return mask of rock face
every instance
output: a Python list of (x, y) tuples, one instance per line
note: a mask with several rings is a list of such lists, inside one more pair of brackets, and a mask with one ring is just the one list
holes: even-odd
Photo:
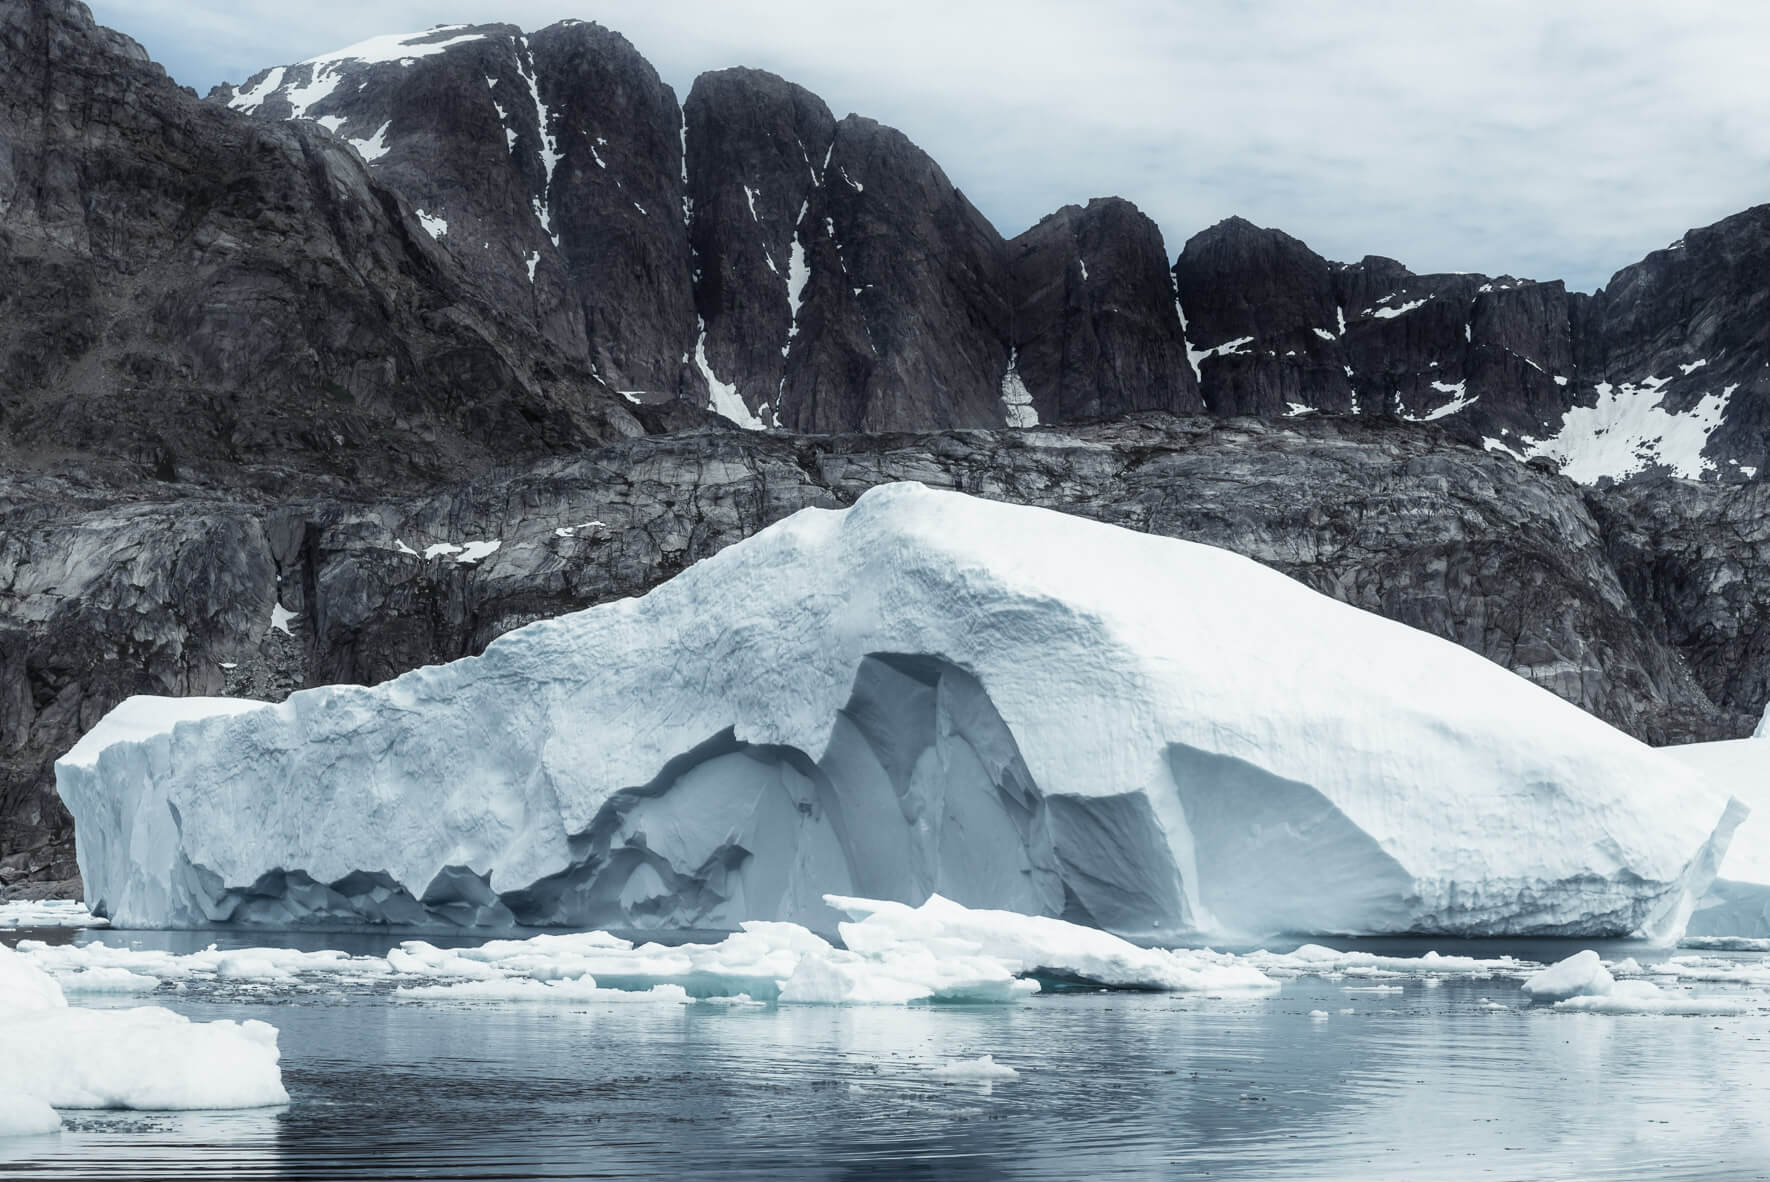
[(0, 461), (13, 471), (49, 468), (82, 457), (117, 479), (185, 476), (235, 482), (275, 469), (372, 484), (433, 480), (494, 461), (587, 445), (640, 426), (590, 378), (473, 294), (397, 195), (370, 175), (351, 148), (316, 127), (294, 123), (256, 123), (182, 92), (135, 44), (94, 24), (84, 6), (68, 0), (34, 0), (0, 8), (0, 258), (8, 282), (0, 300)]
[(1068, 205), (1009, 243), (1016, 298), (1014, 313), (1014, 372), (1029, 394), (1039, 422), (1070, 422), (1143, 410), (1203, 411), (1196, 377), (1189, 363), (1185, 333), (1164, 265), (1166, 253), (1158, 227), (1128, 202), (1114, 198), (1092, 200), (1085, 208)]
[[(643, 400), (683, 397), (743, 425), (807, 431), (911, 430), (1098, 417), (1133, 409), (1198, 410), (1159, 230), (1118, 199), (1064, 212), (1010, 246), (927, 155), (900, 133), (855, 114), (838, 121), (814, 94), (761, 70), (731, 69), (701, 76), (683, 106), (625, 40), (601, 27), (570, 20), (528, 36), (508, 25), (454, 26), (374, 40), (217, 89), (210, 100), (265, 120), (316, 122), (348, 139), (375, 171), (425, 213), (420, 222), (492, 302), (521, 312), (562, 351), (591, 360), (607, 383)], [(1032, 378), (1012, 367), (1024, 335)], [(1059, 283), (1069, 259), (1078, 261), (1074, 291)], [(1084, 250), (1093, 258), (1093, 281), (1080, 280)]]
[(1692, 478), (1745, 480), (1763, 469), (1767, 418), (1764, 370), (1770, 353), (1761, 309), (1770, 298), (1770, 206), (1698, 231), (1618, 274), (1595, 296), (1567, 292), (1562, 284), (1470, 275), (1415, 275), (1393, 260), (1369, 257), (1356, 264), (1329, 263), (1290, 236), (1233, 218), (1189, 239), (1174, 269), (1206, 403), (1219, 414), (1383, 413), (1414, 420), (1435, 420), (1462, 438), (1523, 458), (1546, 457), (1582, 483), (1605, 483), (1658, 472)]
[(1435, 420), (1461, 438), (1525, 459), (1546, 458), (1585, 484), (1656, 474), (1749, 481), (1770, 459), (1770, 396), (1761, 392), (1770, 349), (1761, 309), (1770, 298), (1770, 206), (1735, 216), (1623, 270), (1594, 297), (1558, 283), (1476, 275), (1416, 275), (1391, 258), (1334, 264), (1288, 235), (1232, 218), (1189, 239), (1171, 273), (1159, 229), (1118, 198), (1065, 208), (1007, 243), (932, 161), (901, 134), (853, 114), (838, 121), (815, 95), (770, 73), (738, 68), (702, 75), (679, 112), (671, 92), (625, 40), (598, 26), (568, 21), (528, 37), (511, 26), (455, 26), (367, 43), (218, 89), (212, 99), (263, 117), (318, 122), (349, 138), (379, 174), (427, 214), (422, 222), (494, 303), (522, 312), (556, 345), (638, 399), (684, 398), (746, 426), (827, 432), (1071, 422), (1141, 410), (1282, 416), (1322, 412)]
[(349, 140), (375, 172), (410, 199), (429, 235), (496, 305), (517, 311), (571, 357), (590, 361), (610, 387), (702, 395), (687, 357), (694, 334), (679, 113), (673, 93), (624, 38), (595, 24), (567, 20), (530, 37), (510, 25), (447, 26), (409, 37), (382, 37), (303, 63), (261, 71), (239, 87), (219, 87), (210, 100), (265, 119), (317, 123)]
[(435, 495), (387, 499), (271, 498), (177, 485), (96, 494), (59, 480), (11, 478), (0, 490), (0, 768), (5, 844), (0, 869), (11, 880), (56, 878), (71, 870), (68, 820), (51, 795), (50, 763), (115, 704), (134, 693), (279, 697), (298, 687), (341, 682), (376, 683), (410, 669), (473, 653), (515, 626), (646, 590), (692, 563), (806, 505), (843, 506), (873, 485), (906, 478), (1235, 549), (1342, 600), (1464, 644), (1637, 736), (1658, 743), (1749, 735), (1770, 691), (1752, 631), (1751, 587), (1770, 579), (1770, 547), (1757, 523), (1770, 519), (1757, 486), (1662, 480), (1601, 492), (1461, 444), (1432, 428), (1379, 419), (1313, 417), (1278, 421), (1153, 416), (1073, 429), (819, 438), (716, 431), (634, 440), (469, 482)]

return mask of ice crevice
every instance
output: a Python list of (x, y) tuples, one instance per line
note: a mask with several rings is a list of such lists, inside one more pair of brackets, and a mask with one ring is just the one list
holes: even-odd
[(805, 510), (705, 560), (648, 594), (516, 629), (476, 657), (419, 670), (377, 687), (323, 686), (274, 705), (130, 699), (57, 763), (57, 786), (75, 819), (80, 867), (95, 910), (121, 926), (384, 924), (484, 928), (515, 925), (735, 930), (751, 922), (788, 922), (828, 934), (843, 921), (828, 895), (919, 905), (931, 898), (1150, 938), (1397, 933), (1679, 937), (1747, 811), (1718, 784), (1466, 649), (1333, 601), (1233, 553), (903, 483), (871, 490), (846, 510)]

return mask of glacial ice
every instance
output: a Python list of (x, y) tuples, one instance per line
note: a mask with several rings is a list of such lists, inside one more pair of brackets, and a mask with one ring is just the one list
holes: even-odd
[(38, 1135), (59, 1132), (62, 1126), (60, 1117), (51, 1106), (35, 1095), (9, 1090), (0, 1090), (0, 1137)]
[(1691, 744), (1666, 749), (1719, 789), (1731, 793), (1754, 811), (1737, 830), (1718, 869), (1716, 879), (1698, 903), (1687, 930), (1689, 935), (1700, 937), (1770, 938), (1770, 737), (1761, 723), (1757, 735), (1749, 739)]
[[(116, 726), (109, 717), (57, 766), (58, 788), (76, 819), (81, 870), (95, 909), (124, 926), (401, 924), (726, 929), (754, 920), (791, 921), (828, 934), (841, 920), (825, 894), (922, 904), (936, 894), (966, 907), (1062, 919), (1133, 935), (1404, 932), (1677, 937), (1746, 810), (1689, 768), (1463, 648), (1339, 603), (1231, 552), (903, 483), (871, 490), (846, 511), (807, 509), (693, 566), (650, 593), (515, 630), (476, 657), (417, 671), (375, 688), (332, 686), (152, 730), (137, 699)], [(856, 987), (837, 972), (793, 988), (839, 992)]]
[(1045, 917), (969, 910), (935, 895), (917, 909), (886, 901), (831, 897), (827, 905), (852, 918), (839, 924), (842, 948), (797, 924), (751, 920), (716, 943), (640, 944), (605, 932), (545, 933), (522, 939), (493, 939), (469, 948), (444, 948), (419, 939), (404, 940), (384, 958), (270, 948), (208, 949), (189, 954), (105, 944), (55, 945), (29, 940), (19, 943), (20, 963), (53, 975), (63, 988), (91, 979), (117, 991), (141, 992), (164, 980), (331, 988), (390, 982), (404, 1001), (583, 1002), (894, 1004), (945, 1002), (1005, 1003), (1039, 993), (1042, 979), (1059, 986), (1217, 993), (1275, 991), (1278, 983), (1254, 965), (1214, 951), (1145, 949), (1105, 932)]
[(1617, 983), (1595, 951), (1588, 949), (1575, 954), (1530, 976), (1521, 986), (1523, 992), (1535, 1001), (1558, 1001), (1579, 996), (1608, 994)]
[(99, 1010), (70, 1007), (55, 979), (18, 952), (0, 944), (0, 1063), (5, 1065), (5, 1088), (28, 1096), (53, 1108), (189, 1109), (255, 1107), (286, 1103), (274, 1028), (259, 1020), (196, 1022), (158, 1006)]
[(107, 926), (108, 921), (91, 913), (82, 902), (70, 900), (22, 900), (0, 903), (0, 929), (41, 928), (78, 928)]

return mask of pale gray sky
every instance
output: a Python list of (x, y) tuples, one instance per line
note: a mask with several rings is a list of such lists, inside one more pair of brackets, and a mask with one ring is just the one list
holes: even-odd
[(90, 0), (98, 19), (138, 39), (177, 79), (200, 90), (376, 35), (448, 23), (511, 22), (532, 30), (566, 17), (594, 20), (625, 34), (683, 97), (697, 72), (738, 64), (770, 69), (821, 94), (838, 116), (853, 110), (897, 127), (928, 151), (1006, 236), (1016, 234), (1059, 205), (1113, 193), (1134, 201), (1160, 224), (1172, 256), (1191, 234), (1233, 213), (1290, 232), (1332, 259), (1390, 254), (1418, 271), (1464, 270), (1563, 279), (1583, 290), (1684, 232), (1770, 198), (1770, 73), (1760, 62), (1770, 38), (1770, 6), (1726, 1), (1361, 0), (1356, 4), (1300, 0), (1014, 0), (864, 0), (305, 0)]

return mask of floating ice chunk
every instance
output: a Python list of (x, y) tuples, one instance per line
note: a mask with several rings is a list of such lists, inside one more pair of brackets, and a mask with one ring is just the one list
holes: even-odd
[(208, 978), (286, 982), (306, 973), (363, 978), (390, 973), (388, 962), (381, 957), (353, 957), (341, 951), (328, 950), (309, 952), (284, 948), (256, 948), (221, 950), (212, 945), (200, 952), (181, 955), (158, 949), (116, 946), (102, 943), (52, 945), (30, 939), (19, 943), (18, 954), (76, 990), (82, 978), (97, 982), (107, 978), (120, 984), (126, 983), (123, 974), (140, 979), (144, 986), (163, 980)]
[(913, 949), (929, 948), (989, 958), (1008, 966), (1014, 973), (1110, 987), (1178, 991), (1268, 990), (1278, 984), (1256, 968), (1227, 955), (1210, 952), (1140, 947), (1110, 933), (1048, 917), (966, 908), (935, 894), (919, 907), (884, 901), (828, 896), (829, 904), (853, 918), (839, 926), (842, 940), (850, 950), (883, 961)]
[(161, 983), (158, 977), (140, 974), (119, 967), (95, 966), (57, 977), (56, 982), (66, 994), (95, 995), (139, 994), (154, 992)]
[(1522, 983), (1522, 991), (1534, 1001), (1557, 1001), (1578, 997), (1608, 995), (1616, 985), (1615, 978), (1605, 967), (1597, 952), (1586, 949), (1534, 974)]
[(57, 983), (16, 951), (0, 944), (0, 1063), (5, 1065), (6, 1085), (57, 1108), (185, 1109), (251, 1107), (287, 1103), (288, 1097), (281, 1083), (275, 1028), (258, 1021), (197, 1023), (165, 1009), (86, 1010), (69, 1007)]
[(1317, 327), (1312, 330), (1320, 339), (1331, 342), (1337, 339), (1335, 333), (1331, 331)]
[[(0, 929), (39, 928), (83, 928), (108, 926), (108, 920), (91, 914), (83, 902), (70, 900), (0, 902)], [(159, 730), (159, 721), (156, 717), (152, 729)], [(166, 699), (144, 699), (153, 702), (162, 702)]]
[(683, 1005), (692, 1000), (682, 986), (670, 984), (655, 985), (645, 990), (625, 990), (599, 987), (593, 977), (553, 981), (543, 981), (525, 978), (467, 981), (444, 985), (402, 987), (397, 990), (398, 997), (416, 1000), (469, 1002), (482, 1001), (558, 1004), (602, 1003), (607, 1004), (648, 1003)]
[(0, 1137), (40, 1135), (59, 1132), (62, 1127), (61, 1118), (50, 1105), (37, 1096), (9, 1090), (0, 1090)]
[(1315, 1009), (1308, 1012), (1308, 1018), (1317, 1021), (1325, 1021), (1329, 1020), (1330, 1016), (1326, 1010)]
[(995, 1062), (992, 1055), (985, 1054), (975, 1059), (951, 1061), (935, 1069), (931, 1074), (946, 1079), (995, 1082), (1017, 1079), (1020, 1073), (1013, 1067)]
[(1759, 1008), (1742, 999), (1721, 997), (1696, 997), (1681, 992), (1667, 991), (1648, 981), (1616, 981), (1607, 991), (1570, 996), (1555, 1003), (1555, 1010), (1610, 1014), (1653, 1014), (1683, 1016), (1724, 1016), (1748, 1013)]

